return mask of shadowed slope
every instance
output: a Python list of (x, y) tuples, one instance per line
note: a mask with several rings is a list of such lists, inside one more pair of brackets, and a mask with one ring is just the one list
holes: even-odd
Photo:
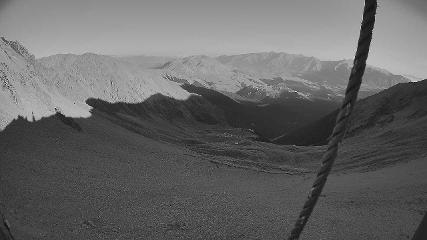
[(117, 114), (124, 114), (147, 119), (160, 118), (164, 120), (185, 122), (189, 124), (197, 121), (206, 124), (226, 124), (223, 114), (220, 109), (213, 105), (202, 97), (193, 95), (186, 100), (179, 100), (159, 94), (156, 94), (141, 103), (127, 103), (121, 102), (115, 103), (111, 103), (98, 99), (89, 99), (85, 102), (96, 109), (105, 112)]
[(216, 91), (191, 85), (183, 85), (183, 88), (189, 92), (198, 94), (202, 96), (214, 105), (223, 110), (228, 123), (232, 126), (237, 127), (254, 129), (255, 131), (268, 138), (275, 137), (286, 132), (304, 125), (312, 120), (320, 117), (336, 108), (338, 105), (336, 102), (320, 100), (313, 100), (301, 99), (296, 96), (285, 99), (276, 100), (272, 99), (266, 99), (265, 101), (257, 102), (237, 101), (226, 96)]
[[(427, 80), (418, 82), (399, 84), (365, 99), (358, 101), (354, 110), (347, 135), (348, 137), (357, 135), (367, 131), (379, 131), (386, 128), (399, 129), (418, 127), (425, 124), (418, 120), (427, 116), (427, 84)], [(324, 117), (298, 129), (275, 139), (274, 142), (281, 144), (312, 145), (319, 145), (326, 144), (327, 139), (332, 131), (336, 117), (337, 111), (335, 111)], [(418, 135), (427, 134), (426, 132), (419, 132)], [(417, 125), (413, 123), (417, 121)]]
[[(14, 121), (0, 133), (0, 197), (2, 201), (2, 209), (11, 224), (12, 232), (17, 239), (184, 239), (278, 239), (287, 232), (311, 182), (310, 175), (289, 175), (282, 167), (289, 166), (315, 168), (321, 148), (284, 146), (252, 141), (253, 134), (239, 129), (226, 128), (217, 124), (212, 125), (197, 121), (184, 105), (189, 103), (177, 102), (171, 105), (169, 98), (153, 96), (149, 103), (131, 104), (118, 103), (114, 104), (95, 100), (89, 101), (94, 107), (90, 118), (61, 119), (58, 115), (30, 123), (22, 118)], [(388, 239), (412, 234), (421, 217), (421, 210), (426, 208), (426, 194), (424, 190), (427, 185), (425, 160), (415, 161), (377, 170), (373, 173), (362, 173), (358, 171), (342, 175), (333, 174), (323, 196), (329, 200), (319, 205), (317, 217), (313, 218), (304, 238), (311, 239)], [(171, 115), (153, 107), (164, 101), (167, 105), (158, 109), (170, 110), (168, 106), (175, 108), (184, 113)], [(355, 153), (348, 152), (347, 158), (356, 157)], [(80, 131), (72, 126), (80, 126)]]

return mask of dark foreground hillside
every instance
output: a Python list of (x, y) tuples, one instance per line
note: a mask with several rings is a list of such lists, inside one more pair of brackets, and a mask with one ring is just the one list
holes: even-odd
[[(59, 114), (32, 123), (21, 118), (12, 122), (0, 135), (0, 189), (1, 209), (9, 221), (16, 239), (283, 239), (290, 230), (311, 184), (323, 147), (282, 146), (252, 140), (257, 137), (248, 130), (230, 127), (225, 124), (209, 122), (210, 118), (205, 116), (198, 119), (186, 107), (190, 102), (170, 102), (167, 97), (156, 96), (142, 104), (109, 103), (93, 99), (89, 103), (95, 107), (90, 118), (71, 119)], [(331, 176), (315, 211), (303, 235), (302, 239), (408, 239), (413, 234), (427, 207), (427, 167), (426, 154), (420, 146), (426, 142), (426, 135), (413, 135), (425, 130), (425, 125), (413, 122), (418, 128), (407, 128), (408, 132), (379, 131), (372, 134), (360, 134), (345, 140), (337, 162), (336, 170)], [(156, 106), (159, 101), (178, 110), (183, 115), (170, 115)]]
[[(357, 102), (351, 118), (350, 127), (346, 136), (352, 136), (360, 134), (367, 131), (375, 131), (388, 128), (392, 131), (404, 130), (407, 128), (417, 128), (424, 123), (422, 119), (427, 116), (427, 80), (410, 83), (401, 83), (379, 93)], [(327, 143), (327, 139), (332, 131), (338, 111), (335, 111), (325, 116), (306, 125), (296, 129), (275, 139), (274, 143), (285, 144), (308, 145), (323, 145)], [(416, 132), (417, 136), (424, 132)]]

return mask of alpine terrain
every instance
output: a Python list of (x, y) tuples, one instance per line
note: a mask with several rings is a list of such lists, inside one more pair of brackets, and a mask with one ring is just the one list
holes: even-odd
[[(212, 57), (203, 55), (184, 57), (129, 56), (111, 56), (86, 53), (81, 55), (61, 54), (36, 59), (20, 42), (0, 38), (0, 211), (8, 221), (14, 239), (282, 239), (291, 229), (310, 188), (336, 118), (352, 66), (349, 60), (323, 61), (316, 58), (284, 53), (268, 52)], [(409, 78), (372, 66), (368, 66), (345, 140), (341, 145), (336, 164), (307, 227), (301, 239), (408, 239), (412, 236), (427, 208), (427, 80), (412, 82)]]

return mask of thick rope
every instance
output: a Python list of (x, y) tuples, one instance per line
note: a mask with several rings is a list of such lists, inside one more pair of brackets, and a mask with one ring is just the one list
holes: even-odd
[(365, 69), (371, 41), (372, 37), (372, 32), (374, 27), (377, 4), (377, 0), (365, 0), (365, 4), (356, 54), (354, 59), (353, 66), (349, 79), (348, 85), (345, 93), (345, 97), (340, 108), (332, 134), (328, 143), (328, 147), (321, 160), (321, 166), (318, 172), (307, 199), (291, 233), (288, 240), (294, 240), (298, 239), (304, 228), (313, 210), (325, 184), (332, 167), (337, 156), (338, 146), (343, 139), (345, 134), (348, 121), (355, 104), (362, 80)]
[(10, 229), (10, 225), (6, 218), (0, 213), (0, 216), (2, 221), (0, 223), (0, 240), (14, 240), (14, 238), (12, 234), (11, 233)]

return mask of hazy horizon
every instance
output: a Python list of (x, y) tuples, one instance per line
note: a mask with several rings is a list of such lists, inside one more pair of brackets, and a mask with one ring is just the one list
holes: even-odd
[[(217, 56), (263, 52), (281, 52), (311, 56), (324, 60), (353, 59), (358, 36), (364, 1), (339, 0), (317, 1), (304, 0), (300, 1), (289, 0), (285, 1), (270, 0), (266, 2), (236, 0), (232, 1), (141, 1), (77, 0), (73, 1), (55, 0), (7, 0), (0, 3), (0, 33), (8, 39), (21, 41), (37, 58), (58, 54), (82, 54), (88, 52), (105, 55), (126, 56), (162, 56), (179, 57), (195, 55)], [(385, 0), (380, 1), (372, 46), (368, 64), (388, 70), (396, 74), (410, 75), (422, 78), (427, 77), (427, 49), (424, 45), (427, 40), (427, 1), (419, 0)]]

